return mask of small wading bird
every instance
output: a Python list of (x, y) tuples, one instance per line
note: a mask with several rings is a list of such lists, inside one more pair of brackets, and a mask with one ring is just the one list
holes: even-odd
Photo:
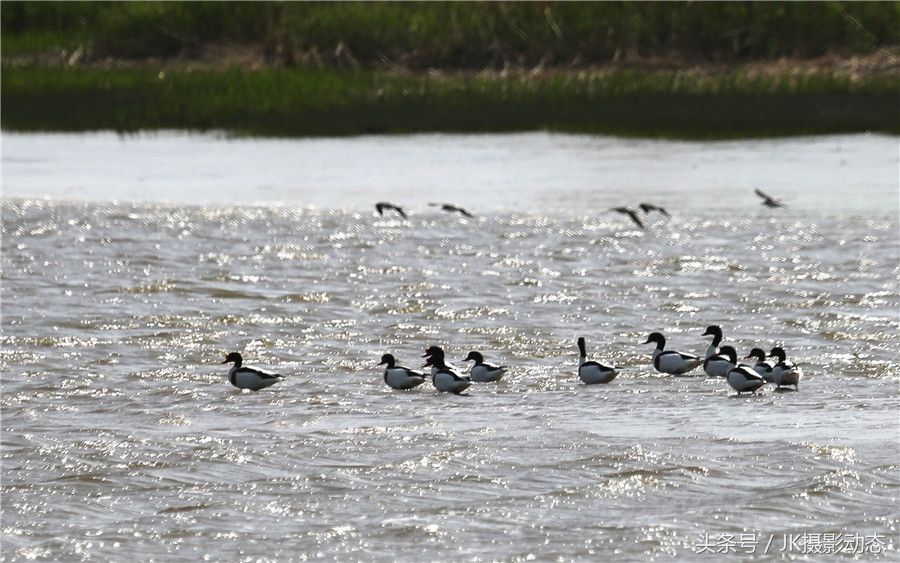
[(703, 364), (704, 370), (709, 376), (718, 377), (727, 377), (728, 373), (738, 365), (737, 354), (735, 349), (730, 346), (726, 345), (721, 347), (720, 351), (715, 355), (706, 358)]
[(461, 207), (452, 204), (446, 203), (439, 203), (431, 202), (427, 204), (432, 207), (440, 207), (443, 211), (448, 212), (455, 212), (459, 213), (464, 216), (470, 218), (474, 216), (465, 209)]
[(501, 380), (508, 368), (505, 364), (499, 366), (485, 362), (482, 354), (477, 351), (470, 351), (466, 358), (462, 361), (466, 362), (474, 360), (475, 364), (470, 371), (470, 379), (474, 382), (496, 382)]
[(772, 367), (772, 381), (776, 384), (778, 388), (788, 385), (793, 385), (797, 391), (799, 388), (799, 382), (802, 376), (802, 371), (794, 362), (787, 360), (785, 351), (780, 347), (773, 347), (770, 353), (770, 357), (776, 358), (779, 362)]
[(749, 392), (753, 393), (766, 384), (765, 379), (758, 374), (755, 370), (748, 366), (744, 365), (737, 365), (728, 372), (726, 377), (728, 384), (740, 394), (745, 392)]
[(390, 354), (384, 354), (378, 366), (385, 365), (384, 380), (387, 385), (393, 389), (404, 390), (412, 389), (423, 383), (425, 378), (424, 374), (409, 369), (405, 367), (396, 365), (396, 361), (394, 356)]
[(768, 382), (773, 382), (772, 374), (772, 370), (774, 363), (766, 361), (766, 353), (760, 348), (753, 348), (745, 359), (750, 359), (752, 358), (757, 360), (753, 367), (754, 370)]
[(653, 365), (656, 370), (660, 372), (678, 376), (683, 375), (698, 367), (704, 360), (694, 355), (671, 350), (665, 350), (666, 339), (661, 333), (655, 332), (650, 334), (644, 344), (655, 343), (656, 347), (652, 354)]
[(787, 207), (786, 205), (780, 202), (773, 197), (763, 192), (758, 188), (754, 190), (756, 195), (763, 199), (762, 204), (767, 207), (772, 208)]
[(656, 211), (668, 218), (672, 218), (665, 208), (652, 204), (646, 203), (642, 203), (638, 206), (645, 214), (649, 214), (652, 211)]
[(639, 228), (644, 229), (644, 225), (638, 216), (638, 212), (627, 207), (619, 207), (613, 208), (610, 210), (629, 216), (630, 218)]
[(261, 369), (246, 366), (242, 366), (242, 357), (240, 353), (234, 352), (228, 354), (222, 364), (234, 363), (234, 365), (229, 371), (229, 378), (232, 385), (241, 389), (247, 389), (255, 391), (268, 387), (283, 380), (283, 376), (273, 373), (267, 372)]
[(469, 377), (462, 377), (457, 373), (446, 365), (443, 355), (434, 354), (428, 357), (424, 367), (432, 366), (432, 382), (435, 388), (440, 392), (449, 392), (458, 395), (463, 395), (463, 392), (471, 385), (471, 381)]
[(594, 361), (587, 361), (585, 338), (579, 336), (577, 343), (579, 350), (579, 363), (578, 374), (580, 379), (586, 384), (606, 384), (611, 382), (617, 375), (618, 366), (607, 366)]
[(378, 202), (375, 206), (377, 211), (379, 215), (384, 215), (385, 210), (392, 210), (398, 213), (402, 218), (407, 219), (407, 215), (401, 207), (387, 202)]
[[(432, 356), (441, 358), (444, 362), (446, 367), (451, 370), (455, 371), (458, 369), (454, 365), (446, 362), (444, 350), (440, 347), (436, 346), (431, 346), (426, 349), (422, 357), (428, 359), (432, 357)], [(431, 366), (431, 371), (432, 375), (436, 373), (439, 368), (433, 364), (426, 364)]]

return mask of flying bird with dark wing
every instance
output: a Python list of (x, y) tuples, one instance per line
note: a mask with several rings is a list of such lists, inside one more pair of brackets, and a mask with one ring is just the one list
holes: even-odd
[(375, 206), (377, 211), (379, 215), (384, 215), (385, 210), (392, 210), (398, 213), (403, 219), (407, 219), (407, 215), (402, 208), (396, 205), (390, 203), (384, 202), (378, 202)]
[(627, 207), (621, 207), (613, 208), (610, 210), (629, 216), (631, 219), (639, 228), (644, 229), (644, 225), (638, 216), (638, 212)]
[(436, 203), (432, 202), (427, 205), (434, 207), (440, 207), (443, 211), (450, 212), (457, 212), (466, 217), (473, 217), (473, 215), (465, 209), (461, 207), (452, 204), (446, 203)]
[(773, 197), (763, 192), (758, 188), (754, 190), (756, 195), (763, 199), (762, 205), (772, 208), (787, 207), (786, 205), (780, 202)]
[(671, 219), (671, 216), (665, 208), (652, 204), (646, 203), (642, 203), (638, 205), (642, 211), (646, 214), (648, 214), (652, 211), (657, 211), (666, 217)]

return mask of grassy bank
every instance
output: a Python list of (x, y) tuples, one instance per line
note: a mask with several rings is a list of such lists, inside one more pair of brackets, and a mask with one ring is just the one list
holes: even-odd
[(435, 74), (293, 68), (202, 70), (142, 65), (130, 68), (3, 66), (1, 125), (6, 130), (55, 130), (78, 131), (101, 129), (132, 131), (171, 128), (201, 130), (220, 129), (249, 134), (299, 136), (429, 132), (485, 132), (539, 130), (685, 138), (725, 138), (867, 131), (900, 132), (899, 89), (894, 75), (876, 75), (856, 79), (829, 71), (753, 73), (741, 69), (713, 74), (668, 70), (617, 70), (509, 75), (495, 73)]
[(832, 53), (843, 56), (861, 54), (900, 43), (900, 4), (891, 2), (329, 2), (32, 2), (5, 1), (0, 4), (4, 57), (46, 53), (67, 57), (77, 53), (79, 60), (169, 58), (196, 58), (224, 46), (254, 46), (268, 64), (320, 64), (383, 69), (388, 67), (462, 69), (549, 66), (588, 66), (646, 58), (661, 58), (690, 62), (742, 62), (785, 57), (806, 58)]
[(408, 2), (5, 2), (0, 3), (3, 59), (1, 126), (10, 130), (81, 130), (218, 129), (261, 135), (343, 135), (372, 133), (521, 131), (538, 129), (638, 136), (716, 138), (870, 131), (899, 132), (900, 2), (840, 2)]

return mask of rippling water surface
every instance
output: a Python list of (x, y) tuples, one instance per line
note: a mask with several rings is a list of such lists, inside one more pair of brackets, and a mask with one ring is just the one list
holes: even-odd
[[(227, 197), (194, 205), (154, 203), (151, 184), (136, 203), (113, 202), (137, 184), (111, 184), (82, 199), (58, 168), (73, 137), (22, 136), (4, 146), (2, 374), (3, 558), (8, 560), (255, 559), (696, 560), (699, 537), (756, 533), (761, 554), (768, 537), (788, 533), (880, 534), (885, 559), (896, 556), (900, 470), (897, 432), (898, 232), (896, 179), (860, 166), (861, 189), (810, 164), (848, 157), (820, 150), (829, 140), (795, 141), (795, 151), (809, 156), (791, 172), (799, 185), (811, 174), (823, 177), (815, 190), (786, 189), (795, 206), (773, 211), (761, 207), (742, 182), (707, 174), (700, 194), (729, 193), (707, 206), (687, 187), (653, 185), (675, 218), (636, 231), (622, 216), (603, 213), (610, 205), (643, 201), (622, 173), (578, 182), (570, 195), (587, 202), (573, 212), (546, 211), (552, 197), (538, 187), (501, 185), (484, 197), (494, 210), (470, 220), (426, 208), (423, 201), (450, 199), (480, 209), (470, 191), (480, 165), (486, 177), (502, 175), (494, 161), (451, 160), (471, 184), (414, 199), (410, 222), (373, 215), (368, 195), (323, 183), (335, 205), (310, 207), (285, 197), (287, 187), (278, 185), (278, 204), (236, 205)], [(782, 344), (805, 371), (799, 391), (736, 397), (721, 379), (663, 377), (650, 367), (646, 333), (663, 330), (674, 348), (700, 354), (709, 342), (700, 335), (708, 324), (720, 324), (739, 351)], [(502, 384), (476, 384), (468, 397), (438, 395), (429, 384), (404, 394), (384, 387), (377, 361), (390, 351), (406, 366), (419, 366), (424, 347), (438, 343), (457, 361), (472, 348), (513, 367)], [(230, 350), (287, 375), (287, 381), (258, 393), (241, 392), (228, 385), (222, 354)], [(583, 386), (577, 378), (575, 338), (588, 339), (589, 355), (625, 367), (611, 385)], [(618, 167), (633, 175), (686, 146), (652, 142), (631, 152), (634, 168), (619, 154)], [(585, 139), (526, 135), (521, 143), (570, 145), (580, 163)], [(55, 140), (61, 153), (16, 160), (23, 146)], [(400, 200), (421, 195), (385, 180), (371, 190)], [(871, 159), (865, 138), (829, 141)], [(183, 193), (206, 188), (201, 171), (184, 177)], [(185, 138), (166, 137), (173, 159), (183, 158)], [(265, 180), (267, 165), (257, 156), (245, 163)], [(129, 178), (128, 160), (113, 166), (115, 178)], [(817, 556), (780, 552), (778, 539), (768, 557)], [(265, 189), (247, 187), (251, 198), (266, 200)], [(815, 196), (831, 203), (825, 210), (809, 203)], [(410, 151), (433, 141), (411, 138)], [(782, 161), (775, 181), (787, 186)], [(255, 141), (204, 140), (213, 145)]]

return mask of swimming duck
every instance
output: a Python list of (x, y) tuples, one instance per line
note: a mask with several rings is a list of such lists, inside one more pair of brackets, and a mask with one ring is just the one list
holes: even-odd
[(780, 347), (773, 347), (770, 353), (770, 357), (775, 357), (779, 361), (772, 368), (772, 381), (779, 387), (787, 385), (793, 385), (797, 391), (799, 388), (799, 381), (802, 376), (802, 370), (793, 362), (787, 360), (785, 351)]
[(495, 382), (501, 380), (509, 366), (498, 366), (485, 362), (482, 354), (476, 351), (471, 351), (463, 361), (466, 362), (471, 361), (475, 362), (470, 372), (470, 377), (473, 382)]
[(708, 376), (721, 377), (727, 377), (728, 373), (738, 364), (736, 350), (732, 347), (727, 345), (721, 347), (720, 352), (717, 354), (706, 358), (703, 363), (704, 369)]
[(604, 365), (594, 361), (587, 361), (585, 339), (581, 336), (577, 342), (580, 352), (578, 374), (581, 380), (587, 384), (603, 384), (610, 383), (617, 375), (618, 366), (614, 367)]
[[(423, 358), (440, 357), (445, 364), (450, 370), (457, 371), (457, 368), (452, 364), (446, 362), (444, 350), (440, 347), (436, 346), (432, 346), (427, 349), (423, 355)], [(431, 365), (431, 374), (434, 375), (438, 370), (436, 364), (430, 363), (432, 364), (426, 363), (426, 365)]]
[(255, 391), (268, 387), (283, 380), (283, 376), (265, 371), (260, 369), (242, 365), (242, 357), (240, 353), (233, 352), (226, 355), (225, 359), (221, 364), (235, 363), (229, 371), (229, 378), (232, 385), (241, 389), (247, 389)]
[(384, 376), (385, 383), (393, 389), (406, 390), (414, 388), (423, 383), (425, 378), (424, 374), (409, 369), (405, 367), (396, 365), (396, 361), (393, 355), (389, 354), (384, 354), (379, 365), (386, 365)]
[(754, 392), (767, 383), (754, 369), (744, 365), (738, 365), (731, 369), (727, 375), (727, 381), (732, 388), (736, 390), (739, 394), (745, 392)]
[(699, 366), (704, 361), (700, 358), (691, 354), (687, 354), (675, 351), (664, 351), (666, 340), (661, 333), (655, 332), (650, 334), (644, 344), (653, 343), (658, 344), (652, 354), (653, 364), (656, 370), (660, 372), (675, 375), (683, 375)]
[[(450, 392), (459, 395), (471, 385), (471, 381), (469, 377), (462, 377), (447, 366), (442, 355), (435, 354), (428, 357), (425, 365), (433, 367), (432, 379), (432, 383), (437, 390), (443, 392)], [(437, 371), (434, 371), (435, 367)]]
[(746, 359), (753, 358), (757, 360), (753, 367), (754, 370), (768, 382), (772, 382), (772, 370), (774, 363), (766, 361), (766, 354), (761, 348), (753, 348), (746, 357)]

